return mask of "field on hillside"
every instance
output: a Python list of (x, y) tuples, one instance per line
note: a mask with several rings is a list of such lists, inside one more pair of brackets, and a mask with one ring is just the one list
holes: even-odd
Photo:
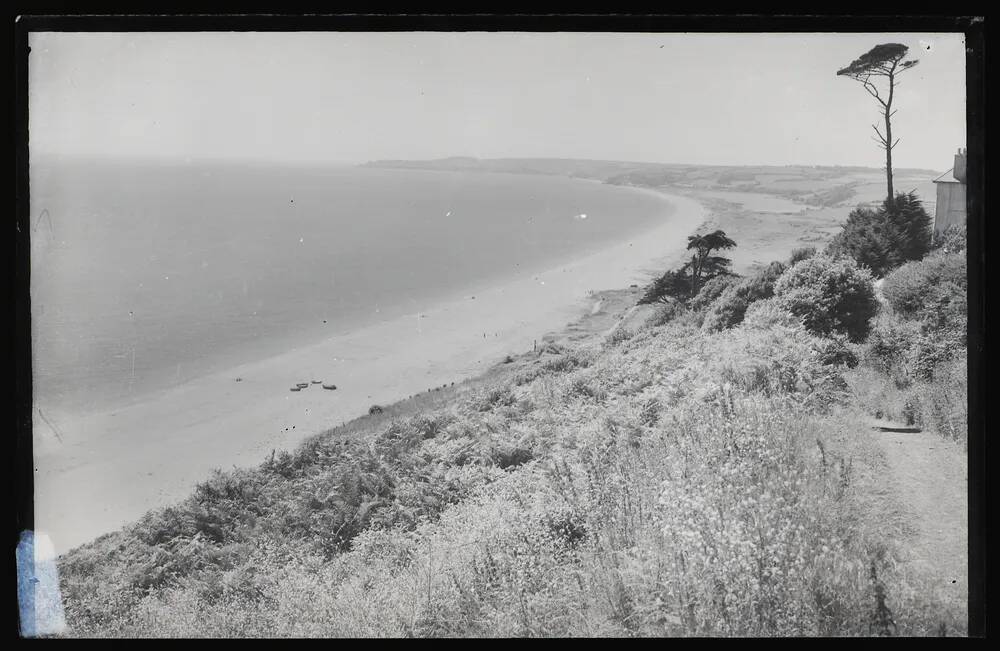
[[(885, 182), (884, 169), (836, 166), (739, 166), (668, 164), (613, 161), (561, 159), (481, 159), (464, 157), (433, 160), (383, 160), (366, 163), (368, 167), (556, 175), (596, 180), (612, 184), (652, 187), (685, 187), (703, 190), (762, 193), (786, 197), (811, 206), (828, 207), (881, 200)], [(925, 203), (934, 201), (933, 181), (941, 172), (919, 169), (895, 168), (896, 191), (906, 192), (916, 189)]]

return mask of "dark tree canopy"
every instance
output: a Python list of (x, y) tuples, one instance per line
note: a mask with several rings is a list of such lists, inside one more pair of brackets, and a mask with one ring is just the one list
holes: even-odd
[(703, 235), (693, 235), (688, 237), (687, 250), (694, 250), (691, 260), (686, 266), (690, 269), (691, 277), (691, 286), (690, 295), (695, 296), (700, 289), (701, 282), (717, 275), (727, 273), (731, 262), (728, 258), (710, 255), (715, 251), (734, 248), (737, 244), (720, 229)]
[(892, 202), (885, 201), (879, 209), (859, 207), (850, 213), (842, 231), (833, 238), (827, 248), (827, 253), (853, 258), (857, 263), (869, 268), (876, 277), (882, 277), (907, 261), (920, 259), (929, 251), (931, 243), (931, 219), (918, 198), (913, 193), (901, 194), (896, 196)]
[(653, 281), (638, 302), (640, 305), (653, 303), (668, 302), (673, 299), (684, 301), (690, 292), (691, 282), (685, 267), (675, 271), (668, 271)]
[(714, 250), (735, 248), (736, 242), (727, 236), (723, 230), (717, 230), (703, 235), (693, 235), (688, 237), (688, 250), (695, 249), (701, 254), (703, 252), (707, 256), (710, 251)]
[(889, 43), (876, 46), (844, 68), (838, 70), (837, 75), (846, 76), (860, 80), (874, 75), (887, 76), (891, 73), (910, 68), (917, 64), (918, 60), (904, 61), (909, 48), (903, 44)]
[(730, 267), (732, 263), (731, 259), (711, 254), (716, 251), (735, 247), (736, 243), (720, 229), (706, 234), (689, 236), (687, 249), (694, 251), (690, 260), (675, 271), (668, 271), (654, 281), (647, 289), (639, 304), (644, 304), (674, 300), (684, 301), (697, 295), (704, 283), (718, 276), (731, 275)]

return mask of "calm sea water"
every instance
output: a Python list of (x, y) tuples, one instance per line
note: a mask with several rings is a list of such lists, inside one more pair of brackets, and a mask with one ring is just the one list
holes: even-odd
[(76, 163), (34, 163), (31, 172), (33, 386), (37, 405), (56, 411), (77, 413), (106, 408), (189, 379), (386, 318), (420, 310), (436, 300), (495, 279), (542, 268), (627, 237), (655, 224), (670, 208), (664, 200), (631, 189), (559, 177), (338, 167), (304, 168), (222, 164)]

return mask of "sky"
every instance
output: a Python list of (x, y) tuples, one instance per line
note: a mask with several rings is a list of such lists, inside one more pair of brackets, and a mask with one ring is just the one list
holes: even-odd
[(222, 159), (285, 162), (361, 162), (377, 159), (422, 159), (452, 156), (497, 157), (554, 157), (698, 164), (841, 165), (884, 166), (884, 153), (871, 138), (880, 108), (859, 84), (835, 73), (878, 43), (903, 42), (920, 64), (900, 77), (892, 132), (901, 139), (893, 153), (895, 166), (947, 170), (956, 149), (965, 145), (965, 56), (963, 34), (764, 34), (433, 32), (318, 32), (62, 33), (40, 32), (29, 34), (29, 145), (32, 155)]

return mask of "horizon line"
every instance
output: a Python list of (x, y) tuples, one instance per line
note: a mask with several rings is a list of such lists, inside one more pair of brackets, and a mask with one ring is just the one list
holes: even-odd
[[(124, 155), (119, 154), (42, 152), (29, 152), (29, 164), (32, 158), (46, 159), (142, 161), (164, 163), (233, 163), (259, 165), (318, 165), (363, 166), (375, 163), (396, 162), (421, 163), (454, 160), (499, 161), (566, 161), (592, 163), (605, 163), (683, 167), (731, 167), (738, 168), (761, 167), (787, 168), (792, 167), (832, 168), (853, 168), (884, 171), (884, 167), (861, 164), (829, 163), (730, 163), (723, 162), (701, 163), (617, 159), (613, 158), (581, 158), (562, 156), (495, 156), (485, 157), (460, 154), (425, 158), (374, 158), (362, 160), (311, 159), (273, 159), (250, 157), (210, 156)], [(930, 171), (939, 173), (945, 168), (937, 169), (928, 167), (900, 165), (894, 166), (894, 170)]]

